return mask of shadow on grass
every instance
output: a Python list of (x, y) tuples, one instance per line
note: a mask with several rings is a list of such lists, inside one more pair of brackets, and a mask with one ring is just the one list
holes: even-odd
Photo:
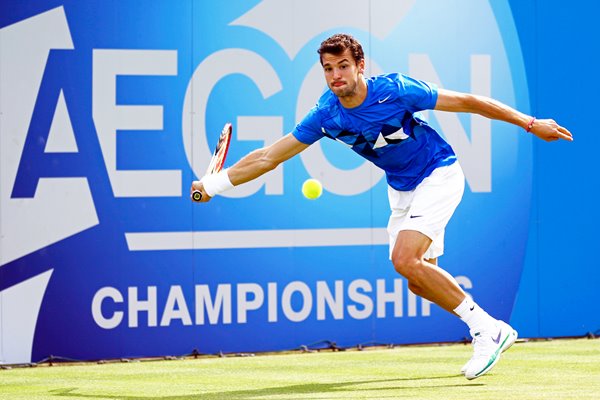
[[(367, 391), (390, 391), (415, 389), (464, 387), (469, 386), (483, 386), (482, 383), (465, 382), (461, 384), (411, 385), (412, 381), (454, 379), (463, 375), (447, 375), (445, 376), (423, 377), (355, 381), (331, 383), (311, 383), (256, 389), (226, 391), (222, 392), (200, 393), (184, 395), (158, 396), (149, 395), (139, 396), (96, 394), (86, 394), (78, 392), (78, 388), (68, 388), (52, 390), (50, 394), (57, 397), (97, 398), (110, 399), (137, 400), (159, 399), (166, 400), (189, 400), (196, 399), (215, 400), (222, 399), (235, 400), (258, 399), (265, 396), (298, 395), (306, 394), (325, 395), (329, 393), (349, 391)], [(405, 382), (406, 384), (398, 386), (388, 386), (377, 388), (367, 388), (353, 387), (362, 384), (388, 383)], [(312, 397), (312, 399), (325, 399), (325, 397)], [(388, 397), (379, 393), (378, 397)]]

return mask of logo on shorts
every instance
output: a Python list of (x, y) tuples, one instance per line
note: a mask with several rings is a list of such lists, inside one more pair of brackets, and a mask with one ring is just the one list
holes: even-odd
[(409, 219), (410, 217), (411, 219), (415, 218), (419, 218), (423, 216), (421, 215), (410, 215)]

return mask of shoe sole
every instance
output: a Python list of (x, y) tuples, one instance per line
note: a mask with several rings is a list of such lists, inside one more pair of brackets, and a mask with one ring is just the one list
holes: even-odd
[(518, 332), (510, 327), (510, 331), (503, 340), (501, 344), (496, 351), (490, 358), (490, 360), (486, 366), (479, 372), (472, 376), (464, 376), (470, 380), (475, 379), (487, 373), (496, 365), (500, 358), (501, 353), (502, 353), (509, 349), (516, 341), (518, 337)]

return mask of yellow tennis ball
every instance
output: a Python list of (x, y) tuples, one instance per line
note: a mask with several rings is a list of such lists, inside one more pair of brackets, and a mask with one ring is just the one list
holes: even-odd
[(322, 193), (322, 187), (321, 183), (317, 180), (312, 178), (305, 181), (302, 186), (302, 192), (305, 197), (312, 200), (316, 199), (320, 197)]

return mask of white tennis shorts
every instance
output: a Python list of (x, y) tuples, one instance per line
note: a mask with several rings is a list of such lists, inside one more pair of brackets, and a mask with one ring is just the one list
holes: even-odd
[(414, 189), (410, 191), (398, 191), (388, 186), (388, 195), (391, 211), (387, 229), (389, 236), (389, 250), (390, 258), (399, 232), (405, 230), (414, 230), (422, 233), (433, 241), (423, 257), (426, 259), (433, 259), (442, 255), (444, 250), (444, 234), (446, 226), (462, 198), (465, 184), (464, 174), (458, 162), (451, 165), (437, 168)]

